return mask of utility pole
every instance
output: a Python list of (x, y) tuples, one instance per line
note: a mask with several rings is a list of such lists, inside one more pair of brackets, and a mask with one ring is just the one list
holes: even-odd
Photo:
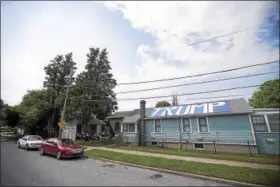
[[(72, 80), (73, 71), (71, 69), (70, 77), (69, 81), (67, 85), (66, 95), (65, 97), (64, 104), (61, 117), (61, 121), (63, 121), (65, 116), (66, 105), (69, 92), (70, 87)], [(59, 132), (59, 136), (61, 139), (62, 133), (62, 129), (60, 126)]]

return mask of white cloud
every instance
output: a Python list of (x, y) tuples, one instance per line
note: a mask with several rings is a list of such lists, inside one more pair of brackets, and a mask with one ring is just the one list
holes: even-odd
[[(108, 10), (122, 12), (124, 19), (128, 20), (132, 28), (152, 35), (156, 40), (152, 43), (141, 42), (136, 51), (131, 38), (126, 38), (125, 34), (121, 36), (122, 31), (116, 32), (117, 24), (104, 17), (104, 12), (100, 18), (98, 13), (91, 14), (86, 12), (95, 11), (94, 6), (100, 6), (100, 2), (92, 3), (92, 10), (88, 8), (89, 4), (81, 3), (78, 8), (72, 3), (69, 9), (68, 2), (59, 2), (37, 3), (41, 8), (40, 14), (29, 20), (25, 20), (26, 28), (23, 32), (22, 40), (8, 47), (7, 45), (2, 46), (3, 41), (1, 41), (2, 51), (5, 47), (5, 53), (1, 52), (2, 71), (1, 80), (1, 96), (11, 104), (16, 104), (28, 89), (40, 88), (44, 79), (43, 67), (58, 54), (62, 54), (73, 51), (74, 59), (78, 64), (78, 71), (82, 70), (86, 62), (86, 54), (90, 46), (107, 47), (109, 52), (109, 57), (112, 63), (112, 72), (119, 83), (141, 81), (184, 76), (226, 69), (279, 59), (279, 49), (272, 48), (268, 43), (259, 44), (260, 40), (256, 35), (261, 33), (263, 35), (267, 33), (267, 29), (256, 29), (221, 38), (211, 42), (207, 42), (192, 46), (183, 46), (187, 44), (226, 34), (234, 31), (262, 24), (269, 9), (272, 5), (268, 2), (205, 2), (199, 1), (193, 2), (189, 1), (183, 2), (166, 1), (162, 2), (108, 2), (104, 2)], [(174, 88), (127, 94), (118, 94), (117, 98), (148, 97), (153, 96), (205, 91), (246, 85), (259, 84), (272, 76), (266, 76), (262, 78), (231, 81)], [(140, 89), (194, 82), (221, 77), (229, 77), (246, 73), (265, 71), (263, 66), (240, 71), (217, 75), (172, 81), (122, 86), (118, 86), (115, 90), (116, 92), (129, 90)], [(250, 97), (255, 88), (208, 94), (178, 97), (180, 103), (198, 102), (200, 97), (206, 97), (231, 94), (241, 94), (246, 98)], [(139, 107), (139, 100), (134, 101), (119, 101), (119, 110), (129, 110)], [(147, 99), (147, 107), (153, 107), (157, 101), (172, 98)], [(75, 14), (74, 8), (84, 13), (82, 14)]]
[[(192, 46), (183, 46), (190, 43), (196, 42), (250, 27), (260, 26), (264, 21), (269, 8), (274, 5), (268, 2), (205, 2), (199, 1), (193, 2), (189, 1), (183, 2), (133, 2), (106, 2), (104, 3), (110, 10), (122, 12), (124, 18), (128, 20), (135, 29), (140, 29), (152, 35), (156, 38), (155, 45), (146, 44), (144, 43), (138, 47), (137, 54), (141, 63), (135, 66), (139, 74), (134, 76), (135, 81), (160, 79), (164, 78), (184, 76), (232, 68), (271, 61), (279, 59), (279, 49), (273, 49), (267, 44), (260, 44), (256, 34), (260, 32), (266, 33), (268, 31), (255, 29), (217, 39), (215, 42), (207, 42)], [(118, 98), (133, 97), (143, 97), (161, 95), (169, 95), (173, 93), (183, 93), (226, 88), (243, 85), (245, 86), (247, 81), (239, 80), (240, 81), (225, 82), (185, 87), (144, 92), (126, 95), (119, 95)], [(210, 79), (215, 76), (209, 76), (192, 79), (152, 83), (127, 86), (127, 90), (146, 88), (165, 85), (172, 85), (184, 82), (189, 82)], [(224, 95), (238, 93), (243, 95), (246, 98), (250, 97), (255, 88), (250, 89), (224, 92), (225, 93), (205, 94), (209, 96)], [(220, 76), (230, 76), (253, 72), (263, 72), (265, 67), (257, 67), (240, 71), (227, 73)], [(124, 101), (119, 103), (126, 109), (131, 108), (132, 102)], [(255, 84), (261, 84), (263, 79), (249, 79), (248, 83)], [(155, 102), (163, 99), (156, 99), (152, 100), (148, 100), (148, 106), (154, 106)], [(133, 105), (138, 106), (139, 101), (133, 101)], [(125, 90), (124, 85), (116, 90)], [(180, 97), (182, 102), (186, 102), (185, 97)], [(195, 96), (189, 96), (189, 98), (199, 98), (199, 95)], [(178, 65), (177, 61), (181, 61), (180, 65)]]

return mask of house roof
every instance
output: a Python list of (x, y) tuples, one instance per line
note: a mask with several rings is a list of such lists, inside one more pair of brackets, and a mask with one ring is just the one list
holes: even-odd
[(103, 121), (96, 118), (94, 118), (90, 120), (89, 124), (100, 125), (105, 124)]
[(238, 99), (224, 100), (220, 101), (210, 102), (198, 103), (181, 105), (179, 106), (173, 107), (154, 108), (153, 110), (148, 113), (146, 118), (159, 118), (168, 117), (189, 116), (200, 116), (205, 115), (203, 116), (216, 115), (237, 114), (243, 114), (252, 113), (253, 111), (249, 104), (247, 102), (244, 98), (240, 98)]
[(119, 111), (121, 112), (116, 112), (110, 116), (106, 118), (109, 118), (107, 119), (114, 118), (124, 118), (126, 116), (130, 115), (132, 111)]
[[(140, 109), (136, 109), (130, 112), (132, 113), (128, 116), (126, 116), (122, 122), (123, 123), (136, 123), (140, 118)], [(151, 108), (146, 108), (145, 111), (146, 115), (153, 109)]]

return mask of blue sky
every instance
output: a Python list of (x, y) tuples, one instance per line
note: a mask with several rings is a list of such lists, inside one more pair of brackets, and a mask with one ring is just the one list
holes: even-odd
[[(1, 97), (11, 105), (18, 104), (25, 93), (30, 89), (37, 89), (42, 88), (42, 83), (45, 75), (43, 69), (57, 54), (64, 54), (72, 51), (78, 66), (78, 71), (82, 71), (86, 62), (86, 55), (89, 47), (106, 47), (109, 52), (113, 73), (118, 82), (128, 82), (166, 78), (202, 73), (266, 62), (279, 59), (279, 10), (274, 2), (232, 2), (228, 3), (222, 2), (103, 2), (62, 2), (46, 1), (12, 2), (1, 2)], [(249, 79), (227, 82), (215, 83), (132, 94), (117, 95), (118, 99), (123, 98), (155, 96), (226, 88), (237, 86), (259, 84), (266, 80), (279, 77), (278, 73)], [(167, 85), (171, 85), (220, 77), (229, 77), (243, 74), (279, 70), (279, 64), (274, 64), (269, 66), (253, 68), (242, 71), (197, 78), (157, 83), (126, 86), (117, 86), (116, 91), (120, 91), (153, 87)], [(218, 93), (180, 97), (178, 102), (185, 103), (191, 101), (200, 101), (198, 97), (226, 95), (237, 93), (248, 99), (255, 89), (240, 90)], [(269, 24), (265, 29), (256, 29), (217, 39), (213, 42), (207, 42), (193, 46), (184, 47), (186, 42), (194, 42), (229, 33), (249, 27), (262, 25)], [(119, 101), (119, 110), (130, 110), (139, 106), (139, 101)], [(147, 101), (148, 107), (153, 106), (159, 99)]]

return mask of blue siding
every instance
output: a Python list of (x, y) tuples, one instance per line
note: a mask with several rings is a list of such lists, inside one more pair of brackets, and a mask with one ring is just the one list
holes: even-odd
[(153, 120), (146, 120), (145, 123), (145, 128), (146, 134), (147, 136), (151, 136), (152, 132), (153, 134), (154, 128), (154, 124)]
[(248, 115), (240, 115), (238, 116), (227, 116), (219, 117), (217, 116), (213, 117), (209, 117), (208, 119), (211, 126), (211, 129), (216, 130), (216, 129), (222, 131), (241, 131), (239, 130), (246, 131), (250, 131), (251, 133), (251, 128), (250, 124), (249, 117)]
[(166, 139), (173, 140), (173, 141), (178, 140), (180, 131), (179, 128), (181, 128), (177, 125), (179, 125), (177, 121), (177, 119), (168, 119), (166, 120), (162, 120), (162, 125), (164, 138)]
[[(259, 153), (272, 154), (280, 154), (279, 145), (280, 137), (279, 139), (280, 134), (278, 133), (256, 133), (255, 135)], [(273, 144), (267, 142), (268, 137), (269, 138), (272, 138), (276, 140), (277, 141)]]
[[(192, 133), (182, 133), (181, 120), (173, 119), (162, 119), (162, 125), (163, 131), (160, 135), (160, 133), (153, 134), (154, 129), (154, 125), (153, 120), (146, 120), (146, 136), (150, 136), (152, 135), (159, 139), (166, 139), (169, 141), (179, 141), (180, 139), (183, 141), (186, 139), (191, 139), (195, 140), (198, 137), (202, 137), (206, 140), (210, 140), (217, 139), (221, 140), (230, 141), (244, 141), (244, 144), (248, 140), (253, 141), (253, 136), (252, 136), (250, 123), (248, 115), (230, 115), (226, 116), (214, 116), (208, 117), (209, 129), (210, 133), (199, 133), (198, 131), (197, 118), (191, 118)], [(218, 137), (217, 132), (219, 135)]]

